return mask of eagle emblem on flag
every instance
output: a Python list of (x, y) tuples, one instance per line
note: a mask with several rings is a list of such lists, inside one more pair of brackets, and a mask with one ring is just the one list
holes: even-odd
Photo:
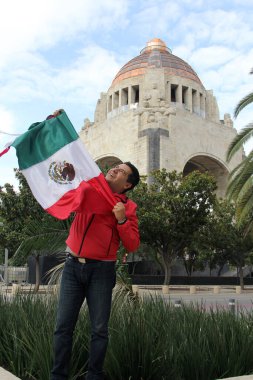
[(75, 171), (74, 167), (71, 163), (65, 162), (67, 161), (59, 162), (54, 161), (50, 163), (48, 171), (49, 177), (55, 182), (59, 184), (71, 184), (75, 177)]

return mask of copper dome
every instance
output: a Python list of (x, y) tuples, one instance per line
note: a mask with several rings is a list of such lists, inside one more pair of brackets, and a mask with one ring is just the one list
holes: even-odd
[(162, 40), (158, 38), (155, 38), (148, 42), (146, 47), (140, 51), (140, 55), (134, 58), (124, 65), (117, 74), (112, 83), (112, 87), (121, 80), (145, 74), (146, 69), (151, 68), (161, 68), (165, 69), (166, 74), (178, 76), (193, 80), (202, 85), (200, 80), (196, 73), (191, 67), (191, 66), (184, 61), (180, 58), (172, 54), (171, 51)]

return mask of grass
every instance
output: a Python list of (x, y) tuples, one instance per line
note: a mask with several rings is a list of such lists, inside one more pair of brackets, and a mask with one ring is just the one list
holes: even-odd
[[(210, 310), (207, 314), (201, 306), (176, 308), (172, 305), (165, 303), (160, 297), (140, 299), (129, 291), (115, 291), (110, 322), (110, 341), (105, 363), (105, 369), (108, 380), (212, 380), (220, 378), (245, 375), (253, 372), (253, 315), (249, 313), (240, 313), (236, 315), (228, 311), (222, 310)], [(7, 369), (23, 380), (48, 380), (52, 362), (52, 344), (57, 300), (55, 296), (43, 295), (18, 295), (11, 301), (1, 296), (0, 301), (0, 365)], [(85, 372), (88, 358), (89, 336), (89, 324), (87, 308), (83, 305), (75, 333), (73, 348), (73, 359), (71, 369), (70, 379), (75, 380)]]

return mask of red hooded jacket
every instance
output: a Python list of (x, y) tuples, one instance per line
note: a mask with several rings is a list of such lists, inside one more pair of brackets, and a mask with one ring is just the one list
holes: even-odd
[(71, 226), (69, 235), (66, 241), (66, 243), (73, 253), (81, 257), (90, 258), (98, 260), (116, 260), (116, 255), (119, 247), (120, 239), (124, 247), (130, 252), (135, 251), (139, 246), (140, 242), (138, 226), (138, 220), (136, 214), (137, 205), (123, 194), (114, 193), (115, 203), (120, 202), (124, 204), (126, 211), (126, 215), (127, 221), (121, 225), (117, 224), (117, 220), (111, 210), (108, 210), (108, 204), (90, 184), (84, 182), (75, 208), (76, 214), (73, 222)]

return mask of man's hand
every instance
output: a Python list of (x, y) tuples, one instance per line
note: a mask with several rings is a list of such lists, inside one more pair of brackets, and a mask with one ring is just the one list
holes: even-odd
[(58, 109), (60, 110), (57, 110), (53, 112), (53, 116), (56, 117), (60, 115), (64, 110), (62, 109)]
[(114, 207), (112, 211), (114, 214), (118, 222), (122, 221), (126, 218), (125, 211), (125, 207), (123, 203), (122, 202), (118, 202)]
[(59, 109), (59, 110), (54, 111), (52, 115), (51, 113), (46, 119), (46, 120), (54, 118), (60, 115), (64, 110), (63, 109)]

